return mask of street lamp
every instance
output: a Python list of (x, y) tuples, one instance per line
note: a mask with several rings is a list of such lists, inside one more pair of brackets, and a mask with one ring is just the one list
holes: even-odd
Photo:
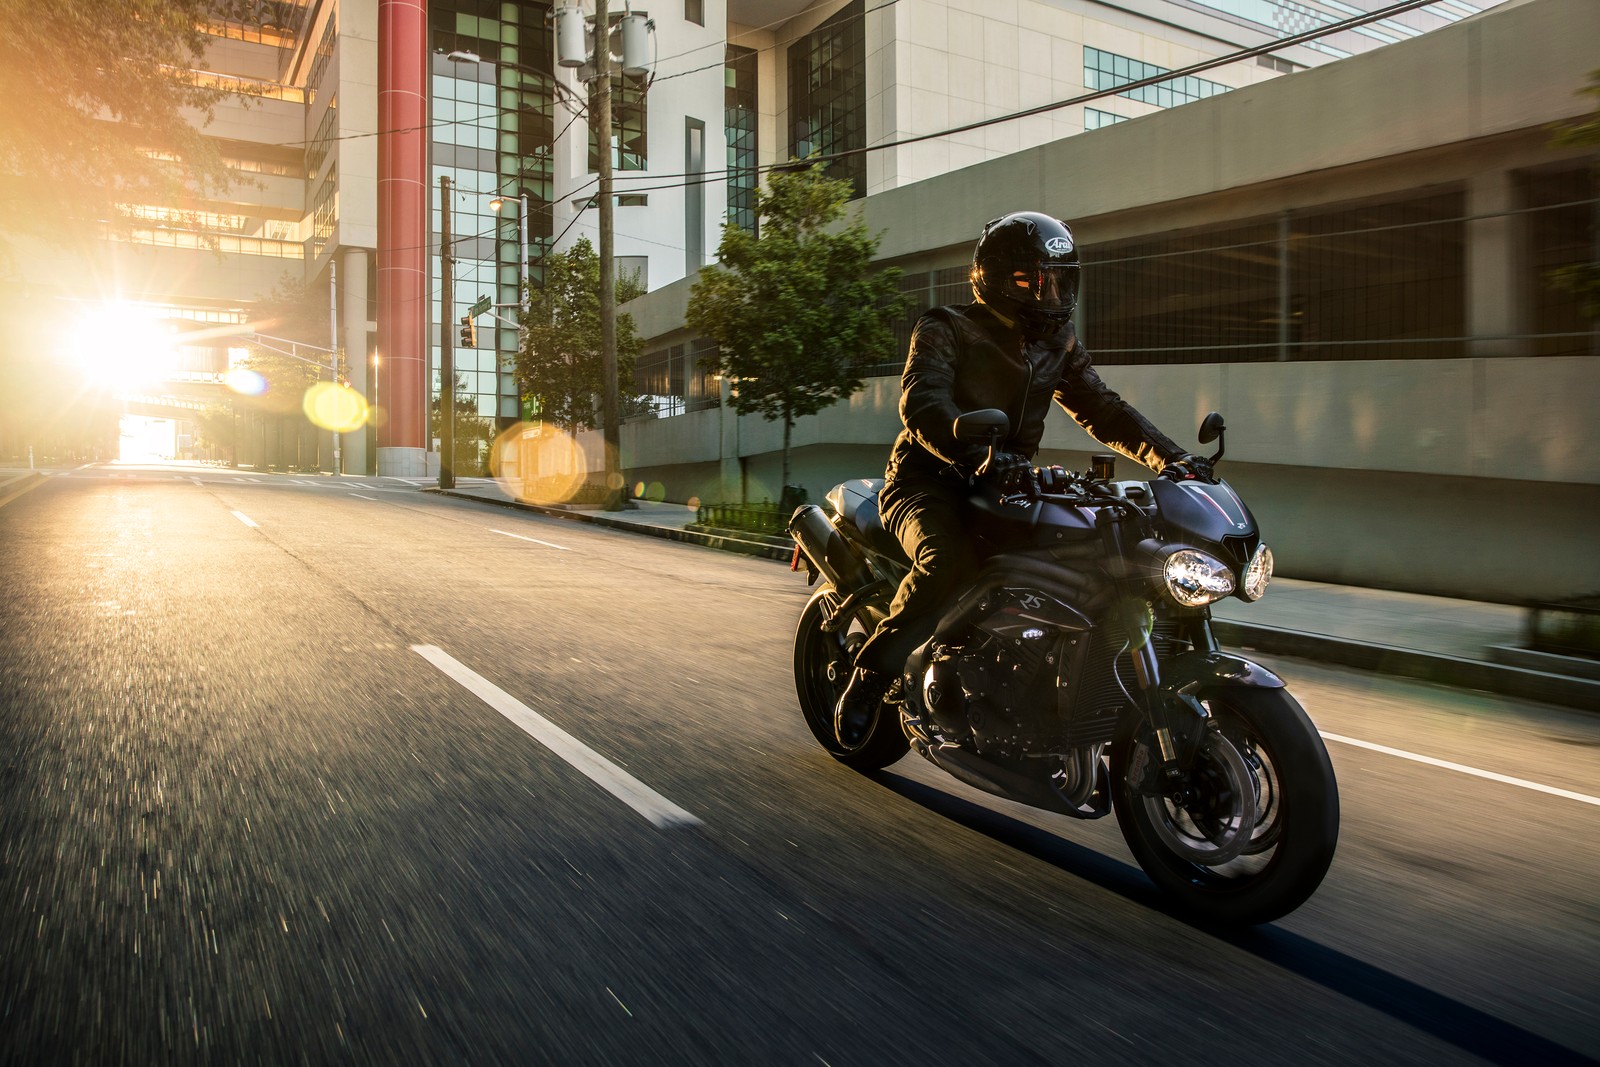
[[(528, 226), (529, 204), (527, 193), (523, 192), (516, 197), (519, 202), (519, 279), (518, 308), (526, 307), (528, 277)], [(490, 202), (491, 209), (498, 212), (508, 203), (505, 197), (497, 195)]]

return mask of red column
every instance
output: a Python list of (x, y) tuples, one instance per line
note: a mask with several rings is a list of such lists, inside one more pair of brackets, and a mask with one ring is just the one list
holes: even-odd
[[(378, 0), (379, 83), (378, 88), (379, 134), (378, 157), (377, 342), (382, 364), (378, 402), (388, 415), (378, 431), (380, 473), (403, 473), (394, 466), (417, 466), (420, 475), (428, 443), (428, 346), (429, 342), (428, 261), (427, 91), (429, 71), (427, 0)], [(386, 448), (421, 450), (409, 461), (394, 453), (384, 454)]]

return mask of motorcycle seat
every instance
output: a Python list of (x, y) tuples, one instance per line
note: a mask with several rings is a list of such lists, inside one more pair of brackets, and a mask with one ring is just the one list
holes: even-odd
[(840, 484), (829, 492), (826, 499), (835, 512), (840, 516), (845, 527), (858, 533), (862, 541), (875, 551), (896, 557), (903, 557), (904, 552), (897, 538), (883, 526), (878, 505), (878, 495), (884, 485), (884, 479), (858, 479)]

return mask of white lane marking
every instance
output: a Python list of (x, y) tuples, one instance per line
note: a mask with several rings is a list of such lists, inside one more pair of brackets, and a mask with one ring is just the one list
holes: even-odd
[(1586, 795), (1426, 756), (1340, 735), (1319, 731), (1324, 739), (1350, 745), (1393, 756), (1494, 781), (1585, 803), (1600, 807), (1600, 797)]
[(230, 512), (240, 521), (250, 528), (258, 528), (258, 523), (240, 511), (235, 510)]
[(518, 534), (491, 528), (491, 532), (518, 539), (528, 541), (563, 551), (571, 551), (567, 547)]
[(561, 758), (658, 827), (662, 829), (700, 825), (700, 819), (667, 799), (536, 712), (456, 660), (437, 646), (413, 645), (411, 649), (474, 694)]
[(357, 493), (350, 493), (349, 495), (357, 498), (376, 502), (378, 498), (367, 496)]
[(204, 483), (198, 478), (192, 478), (190, 479), (196, 486), (202, 486)]

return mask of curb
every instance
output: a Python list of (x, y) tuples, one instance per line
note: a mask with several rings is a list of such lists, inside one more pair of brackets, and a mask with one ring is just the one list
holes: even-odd
[(1223, 644), (1358, 668), (1383, 674), (1496, 693), (1593, 712), (1600, 712), (1600, 680), (1569, 676), (1526, 667), (1463, 658), (1257, 624), (1212, 619), (1214, 632)]
[(659, 526), (612, 518), (604, 514), (533, 504), (512, 500), (495, 499), (461, 491), (424, 488), (424, 492), (540, 514), (556, 518), (648, 535), (683, 543), (759, 557), (787, 563), (792, 559), (793, 548), (745, 538), (733, 533), (714, 533)]
[[(1476, 660), (1263, 625), (1213, 618), (1213, 629), (1221, 644), (1361, 669), (1376, 673), (1507, 695), (1592, 712), (1600, 712), (1600, 679), (1559, 674), (1536, 668), (1546, 666), (1568, 669), (1565, 657), (1506, 657), (1531, 666)], [(727, 533), (701, 532), (612, 519), (605, 515), (489, 498), (459, 491), (430, 488), (423, 491), (515, 509), (784, 562), (792, 560), (792, 549)], [(1580, 660), (1579, 669), (1590, 668)]]

